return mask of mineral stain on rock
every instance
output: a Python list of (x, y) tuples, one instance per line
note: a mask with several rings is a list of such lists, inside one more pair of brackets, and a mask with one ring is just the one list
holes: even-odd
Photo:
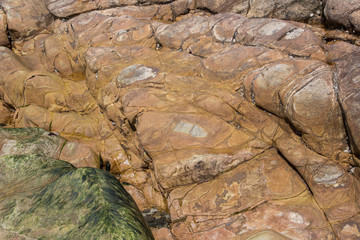
[(189, 123), (181, 120), (181, 121), (177, 123), (173, 130), (175, 132), (187, 134), (197, 138), (204, 138), (208, 136), (208, 134), (203, 128), (196, 124)]
[(157, 70), (138, 64), (127, 67), (123, 70), (118, 76), (116, 80), (119, 83), (126, 85), (128, 85), (138, 81), (151, 79), (155, 77), (157, 74)]

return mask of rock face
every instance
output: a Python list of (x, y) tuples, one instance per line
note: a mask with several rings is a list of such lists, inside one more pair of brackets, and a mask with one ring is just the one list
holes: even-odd
[(360, 31), (360, 2), (355, 0), (348, 0), (344, 1), (334, 0), (327, 0), (326, 3), (324, 10), (324, 13), (327, 19), (331, 22), (333, 22), (339, 24), (348, 28), (351, 28), (357, 31)]
[(151, 4), (156, 8), (162, 11), (172, 11), (173, 16), (186, 13), (188, 11), (194, 9), (204, 9), (213, 13), (222, 13), (227, 12), (244, 14), (248, 17), (271, 17), (291, 20), (306, 21), (310, 18), (312, 18), (315, 13), (321, 9), (321, 4), (319, 1), (311, 0), (302, 1), (296, 0), (273, 0), (269, 1), (255, 0), (232, 0), (228, 1), (220, 0), (197, 0), (193, 1), (181, 0), (170, 1), (166, 0), (144, 0), (140, 1), (132, 0), (101, 0), (93, 1), (71, 0), (58, 1), (54, 0), (46, 0), (45, 2), (47, 7), (52, 14), (58, 17), (67, 17), (92, 10), (97, 10), (120, 6), (133, 5), (141, 5), (145, 6)]
[(100, 165), (98, 156), (86, 145), (79, 143), (70, 142), (58, 135), (58, 133), (48, 132), (39, 128), (30, 128), (8, 129), (0, 128), (1, 146), (0, 155), (35, 154), (44, 155), (48, 157), (58, 159), (69, 162), (76, 167), (91, 167), (96, 168)]
[[(0, 129), (0, 171), (1, 175), (0, 186), (1, 193), (0, 198), (0, 233), (1, 239), (59, 239), (153, 239), (152, 235), (136, 205), (131, 197), (114, 177), (104, 171), (91, 168), (81, 168), (77, 169), (69, 163), (54, 159), (63, 155), (65, 141), (60, 137), (36, 128), (25, 128), (23, 129)], [(74, 144), (72, 157), (82, 157), (77, 154), (75, 149), (80, 149)]]
[(53, 18), (46, 8), (44, 1), (38, 0), (1, 0), (1, 6), (2, 10), (6, 13), (6, 21), (10, 36), (14, 39), (23, 38), (36, 34), (45, 29), (51, 22)]
[(3, 102), (0, 102), (0, 126), (6, 125), (10, 123), (11, 119), (11, 115), (12, 113), (10, 109), (5, 106)]
[[(359, 113), (359, 108), (358, 104), (360, 101), (360, 95), (358, 91), (357, 91), (360, 87), (360, 62), (359, 55), (360, 57), (360, 52), (358, 48), (353, 48), (353, 46), (349, 44), (343, 43), (336, 43), (338, 44), (333, 44), (328, 47), (329, 51), (332, 54), (329, 56), (336, 64), (336, 68), (338, 69), (336, 79), (339, 90), (339, 100), (341, 104), (343, 110), (345, 121), (349, 134), (349, 138), (352, 149), (358, 157), (360, 155), (360, 139), (358, 134), (360, 130)], [(339, 50), (342, 52), (339, 55)]]
[(7, 34), (7, 21), (6, 16), (3, 10), (1, 8), (0, 13), (0, 46), (7, 46), (9, 44), (9, 40)]
[[(11, 48), (0, 47), (0, 111), (7, 112), (3, 125), (17, 127), (38, 127), (61, 135), (56, 141), (67, 143), (51, 158), (57, 158), (81, 165), (94, 161), (89, 166), (106, 168), (123, 184), (151, 224), (156, 239), (360, 239), (359, 166), (360, 127), (359, 116), (359, 46), (341, 41), (327, 43), (326, 39), (342, 39), (355, 43), (359, 37), (348, 33), (338, 34), (303, 23), (270, 18), (250, 18), (255, 17), (271, 17), (311, 22), (306, 16), (322, 15), (319, 1), (73, 1), (48, 1), (44, 2), (51, 13), (59, 18), (38, 27), (46, 30), (31, 33), (24, 39), (12, 39)], [(39, 136), (43, 142), (55, 141), (44, 130)], [(11, 152), (17, 148), (7, 142), (4, 146)], [(34, 155), (43, 150), (35, 148)]]

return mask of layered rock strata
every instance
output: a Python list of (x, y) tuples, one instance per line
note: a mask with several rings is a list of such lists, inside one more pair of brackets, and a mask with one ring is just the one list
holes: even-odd
[[(40, 127), (48, 131), (58, 132), (62, 137), (85, 145), (100, 158), (111, 166), (110, 170), (133, 197), (141, 210), (170, 213), (171, 222), (152, 228), (156, 238), (177, 239), (358, 239), (360, 230), (359, 199), (359, 158), (358, 83), (359, 47), (350, 43), (324, 41), (327, 33), (308, 24), (267, 18), (248, 18), (243, 15), (227, 12), (240, 8), (235, 2), (206, 4), (213, 1), (194, 1), (195, 7), (190, 7), (188, 1), (125, 2), (115, 1), (46, 1), (47, 9), (56, 16), (68, 19), (56, 19), (41, 32), (25, 39), (13, 40), (12, 51), (4, 46), (0, 50), (0, 91), (3, 104), (9, 113), (6, 124), (18, 127)], [(358, 36), (345, 35), (354, 43)], [(262, 15), (274, 17), (278, 10)]]

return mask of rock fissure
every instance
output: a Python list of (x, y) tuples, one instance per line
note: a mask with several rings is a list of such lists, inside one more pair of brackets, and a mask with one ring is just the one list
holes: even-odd
[[(107, 0), (87, 1), (44, 1), (4, 0), (0, 14), (0, 45), (9, 47), (7, 35), (19, 37), (9, 48), (0, 47), (0, 125), (7, 127), (40, 127), (60, 135), (44, 132), (40, 140), (30, 138), (18, 145), (10, 145), (5, 141), (11, 134), (0, 131), (0, 145), (9, 151), (23, 148), (67, 161), (80, 168), (64, 167), (65, 162), (43, 159), (40, 173), (17, 186), (10, 186), (8, 198), (23, 197), (26, 190), (32, 193), (44, 207), (52, 207), (47, 215), (33, 207), (33, 212), (45, 217), (46, 229), (34, 225), (29, 236), (42, 237), (35, 234), (49, 234), (44, 238), (71, 236), (76, 240), (80, 235), (112, 238), (123, 225), (134, 239), (142, 239), (132, 234), (145, 233), (143, 240), (152, 238), (141, 218), (128, 225), (127, 218), (115, 211), (121, 204), (111, 197), (121, 195), (128, 211), (134, 206), (126, 195), (125, 190), (133, 197), (141, 210), (157, 209), (158, 214), (148, 216), (156, 239), (233, 239), (249, 239), (268, 236), (284, 239), (357, 239), (360, 234), (360, 215), (358, 209), (358, 168), (357, 152), (358, 138), (357, 104), (359, 100), (357, 70), (359, 48), (353, 35), (322, 28), (318, 3), (278, 2), (274, 5), (252, 1), (202, 1), (190, 2), (186, 0), (126, 1), (119, 5)], [(337, 0), (324, 2), (324, 17), (345, 27), (358, 29), (358, 6), (342, 5), (331, 9)], [(45, 178), (46, 191), (35, 195), (38, 188), (29, 186)], [(67, 182), (61, 177), (49, 181), (46, 168), (56, 177), (67, 171)], [(82, 216), (88, 216), (73, 229), (66, 224)], [(0, 238), (9, 239), (15, 234), (0, 230)], [(166, 211), (172, 219), (171, 224), (163, 224)], [(341, 19), (333, 11), (352, 13)], [(341, 39), (334, 42), (323, 42), (323, 37)], [(71, 219), (65, 217), (69, 208), (75, 214)], [(102, 219), (110, 227), (94, 224)], [(4, 178), (8, 181), (9, 175), (0, 175), (0, 187)], [(25, 226), (30, 226), (27, 217), (20, 220)], [(103, 165), (115, 178), (103, 170), (95, 170)], [(0, 206), (0, 215), (6, 211), (6, 206)], [(52, 195), (52, 189), (62, 189)], [(87, 204), (77, 203), (82, 198)], [(61, 230), (52, 232), (52, 226)], [(125, 189), (118, 186), (120, 180)], [(1, 32), (6, 40), (3, 44)], [(24, 128), (25, 135), (31, 133)], [(22, 184), (27, 187), (20, 191)]]

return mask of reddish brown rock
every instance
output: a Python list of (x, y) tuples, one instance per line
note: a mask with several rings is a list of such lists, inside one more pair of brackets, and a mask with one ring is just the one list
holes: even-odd
[(343, 1), (333, 0), (327, 0), (325, 3), (324, 13), (328, 21), (332, 22), (333, 23), (339, 24), (351, 29), (352, 28), (356, 30), (356, 31), (360, 31), (360, 14), (359, 7), (360, 9), (360, 4), (358, 1), (350, 0)]
[(123, 0), (119, 1), (109, 0), (91, 1), (73, 0), (58, 1), (54, 0), (46, 0), (45, 2), (47, 7), (51, 13), (58, 17), (68, 17), (79, 13), (86, 12), (93, 10), (118, 6), (125, 5), (133, 5), (137, 3), (137, 1), (135, 0)]
[[(316, 16), (320, 15), (321, 4), (319, 1), (309, 0), (304, 1), (286, 0), (279, 0), (267, 2), (261, 1), (260, 0), (254, 1), (244, 0), (238, 1), (230, 0), (232, 1), (216, 0), (207, 1), (201, 0), (194, 1), (180, 0), (170, 1), (166, 0), (146, 1), (139, 2), (134, 0), (105, 0), (91, 1), (69, 0), (64, 1), (46, 0), (45, 2), (47, 7), (52, 14), (58, 17), (66, 18), (81, 13), (87, 12), (93, 10), (97, 10), (117, 7), (118, 6), (124, 6), (133, 7), (133, 5), (145, 5), (143, 9), (150, 8), (157, 9), (155, 14), (162, 15), (162, 19), (170, 20), (191, 10), (201, 9), (214, 13), (224, 13), (228, 12), (244, 14), (248, 17), (269, 17), (299, 21), (308, 21)], [(150, 4), (150, 7), (145, 6)], [(169, 16), (164, 18), (167, 14)]]
[[(290, 199), (269, 201), (259, 205), (253, 209), (251, 208), (235, 213), (232, 217), (220, 216), (192, 216), (186, 218), (186, 222), (175, 223), (172, 230), (175, 236), (182, 239), (189, 239), (193, 236), (199, 239), (251, 239), (256, 237), (277, 236), (275, 239), (305, 239), (303, 238), (335, 239), (330, 226), (326, 221), (325, 217), (321, 212), (316, 203), (307, 193)], [(202, 205), (201, 201), (198, 205)]]
[(239, 13), (248, 17), (268, 17), (284, 19), (298, 21), (306, 21), (313, 17), (320, 8), (320, 2), (313, 0), (300, 1), (294, 0), (276, 0), (268, 1), (252, 0), (254, 1), (247, 0), (233, 1), (215, 0), (208, 1), (204, 0), (198, 0), (194, 2), (195, 7), (208, 9), (213, 12), (217, 13), (228, 12)]
[(339, 238), (342, 239), (358, 239), (360, 235), (360, 220), (358, 215), (355, 216), (339, 224), (335, 225), (335, 229), (339, 232)]
[[(359, 58), (360, 54), (360, 48), (349, 44), (341, 43), (336, 43), (329, 46), (330, 60), (336, 63), (336, 87), (339, 94), (339, 98), (345, 118), (348, 132), (352, 149), (357, 156), (360, 156), (360, 140), (359, 135), (360, 131), (359, 112), (360, 95), (358, 91), (360, 87), (360, 70), (359, 72), (360, 62)], [(346, 150), (350, 152), (350, 149)]]
[[(172, 224), (155, 231), (157, 237), (167, 239), (339, 239), (356, 238), (359, 224), (359, 200), (358, 160), (352, 155), (346, 137), (350, 137), (351, 150), (357, 155), (357, 103), (358, 47), (346, 43), (328, 44), (321, 39), (327, 33), (305, 24), (274, 19), (248, 18), (232, 13), (212, 15), (210, 11), (243, 11), (245, 1), (232, 2), (212, 1), (154, 1), (146, 6), (127, 6), (91, 11), (100, 7), (110, 7), (110, 2), (48, 1), (54, 13), (71, 19), (56, 20), (50, 29), (34, 37), (14, 42), (14, 51), (4, 48), (0, 48), (0, 92), (4, 102), (15, 107), (14, 127), (35, 126), (56, 132), (79, 145), (65, 143), (62, 157), (68, 160), (73, 153), (79, 156), (79, 165), (100, 166), (100, 159), (126, 188), (142, 210), (154, 209), (170, 212)], [(260, 2), (251, 1), (251, 14), (261, 12), (267, 16), (286, 14), (281, 9), (285, 5), (290, 9), (304, 3), (312, 7), (313, 2), (279, 1), (282, 5), (270, 4), (262, 9)], [(208, 12), (196, 10), (211, 3)], [(89, 12), (72, 17), (83, 11)]]
[[(88, 167), (99, 168), (100, 163), (99, 158), (89, 147), (84, 144), (81, 144), (73, 142), (66, 142), (63, 146), (60, 157), (59, 159), (65, 161), (69, 162), (76, 167)], [(76, 156), (76, 158), (73, 157)]]
[(175, 239), (172, 235), (169, 229), (167, 228), (161, 228), (159, 229), (155, 228), (151, 228), (151, 230), (153, 234), (155, 239), (158, 240), (171, 240)]
[[(58, 17), (61, 17), (65, 19), (80, 13), (84, 13), (93, 10), (107, 9), (103, 12), (110, 15), (131, 15), (140, 18), (154, 18), (167, 21), (173, 21), (177, 16), (182, 15), (188, 12), (190, 7), (190, 2), (186, 0), (166, 1), (161, 0), (153, 1), (141, 1), (141, 2), (134, 0), (111, 0), (89, 1), (83, 1), (77, 0), (73, 1), (64, 1), (46, 0), (45, 2), (47, 7), (52, 14)], [(115, 7), (119, 6), (119, 8)]]
[(333, 83), (333, 74), (331, 70), (328, 66), (317, 61), (291, 60), (281, 61), (266, 65), (260, 69), (253, 72), (245, 78), (244, 82), (246, 90), (246, 97), (257, 105), (268, 111), (289, 121), (311, 148), (320, 153), (326, 155), (337, 150), (344, 151), (347, 146), (341, 111), (337, 101)]
[(248, 45), (261, 45), (281, 50), (293, 57), (308, 57), (321, 60), (325, 60), (324, 50), (323, 52), (321, 39), (305, 25), (303, 24), (296, 24), (289, 22), (279, 20), (259, 19), (250, 19), (236, 29), (235, 38), (235, 42)]

